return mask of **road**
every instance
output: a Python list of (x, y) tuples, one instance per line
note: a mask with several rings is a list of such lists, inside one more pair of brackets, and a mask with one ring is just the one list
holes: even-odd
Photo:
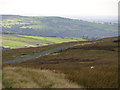
[[(98, 41), (94, 42), (96, 41), (92, 42), (82, 43), (78, 44), (70, 45), (63, 46), (56, 48), (46, 51), (41, 52), (27, 57), (22, 58), (9, 61), (5, 61), (4, 64), (10, 64), (17, 63), (31, 59), (37, 58), (44, 55), (55, 52), (61, 50), (67, 49), (71, 47), (82, 45), (93, 44), (93, 43), (102, 42), (110, 41), (112, 40), (100, 40), (102, 41)], [(117, 40), (118, 39), (114, 39), (111, 41)]]
[(9, 61), (4, 62), (4, 64), (8, 64), (17, 63), (31, 59), (37, 58), (44, 55), (55, 52), (61, 50), (68, 49), (68, 48), (80, 45), (85, 45), (95, 43), (97, 42), (88, 42), (86, 43), (77, 44), (73, 45), (69, 45), (63, 46), (56, 48), (46, 51), (41, 52), (30, 56), (19, 59), (17, 59)]
[[(72, 47), (80, 45), (84, 45), (91, 44), (99, 42), (103, 42), (110, 41), (112, 40), (100, 40), (102, 41), (97, 41), (84, 43), (79, 44), (71, 45), (62, 46), (57, 48), (46, 51), (41, 52), (31, 56), (26, 57), (19, 59), (17, 59), (9, 61), (4, 62), (4, 63), (9, 64), (13, 63), (17, 63), (31, 59), (37, 58), (44, 55), (55, 52), (57, 51), (66, 49)], [(118, 39), (114, 39), (112, 41), (116, 40)]]

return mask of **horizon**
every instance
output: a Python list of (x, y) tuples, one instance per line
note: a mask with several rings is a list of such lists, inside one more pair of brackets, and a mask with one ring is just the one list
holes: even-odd
[(0, 16), (4, 15), (8, 15), (19, 16), (34, 17), (59, 17), (72, 19), (81, 20), (93, 22), (107, 22), (111, 23), (109, 22), (114, 23), (118, 23), (118, 17), (112, 16), (71, 16), (67, 15), (59, 16), (54, 16), (46, 15), (42, 16), (38, 15), (24, 15), (10, 14), (0, 14)]

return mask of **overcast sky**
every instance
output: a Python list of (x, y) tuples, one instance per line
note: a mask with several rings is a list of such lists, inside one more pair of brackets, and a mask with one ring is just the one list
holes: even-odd
[(120, 0), (0, 0), (0, 14), (9, 14), (22, 15), (37, 16), (35, 15), (42, 16), (114, 16), (114, 17), (118, 15), (118, 1)]

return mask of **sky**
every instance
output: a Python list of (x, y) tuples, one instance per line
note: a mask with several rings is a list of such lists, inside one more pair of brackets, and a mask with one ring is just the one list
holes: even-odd
[(100, 16), (113, 17), (117, 17), (118, 15), (118, 1), (120, 0), (0, 0), (0, 14), (13, 14), (17, 15), (32, 16), (60, 16), (71, 17), (88, 16), (95, 16), (102, 17)]

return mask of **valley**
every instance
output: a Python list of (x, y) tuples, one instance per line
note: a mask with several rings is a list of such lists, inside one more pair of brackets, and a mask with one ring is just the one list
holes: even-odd
[(2, 19), (2, 22), (0, 22), (0, 28), (2, 28), (0, 33), (2, 36), (2, 42), (0, 43), (2, 54), (1, 53), (2, 61), (2, 66), (3, 70), (0, 74), (1, 79), (3, 88), (118, 88), (118, 62), (119, 44), (120, 38), (118, 35), (118, 23), (98, 23), (80, 20), (60, 17), (54, 16), (30, 16), (8, 15), (1, 15)]

